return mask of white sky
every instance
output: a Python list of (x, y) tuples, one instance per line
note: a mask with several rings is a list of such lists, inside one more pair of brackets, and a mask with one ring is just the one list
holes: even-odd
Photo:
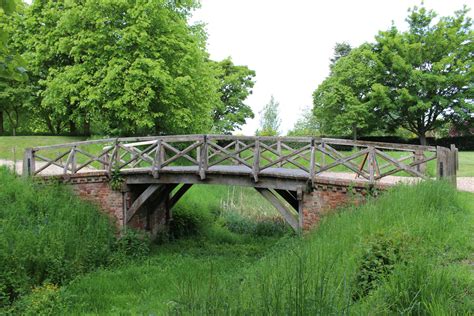
[[(303, 0), (201, 0), (202, 7), (194, 13), (193, 20), (207, 23), (208, 49), (212, 59), (219, 60), (231, 56), (235, 64), (245, 65), (256, 71), (256, 84), (251, 95), (246, 101), (255, 112), (256, 118), (247, 122), (240, 133), (251, 136), (258, 127), (259, 117), (258, 113), (269, 100), (272, 93), (280, 105), (281, 129), (284, 134), (291, 128), (303, 109), (312, 105), (312, 93), (329, 73), (329, 60), (332, 56), (335, 42), (348, 41), (353, 46), (357, 46), (364, 42), (373, 40), (378, 31), (389, 29), (393, 20), (398, 28), (406, 28), (407, 9), (415, 5), (420, 5), (421, 1), (405, 0), (335, 0), (331, 1)], [(474, 2), (467, 0), (424, 0), (425, 6), (436, 11), (441, 16), (451, 15), (465, 4), (474, 7)]]

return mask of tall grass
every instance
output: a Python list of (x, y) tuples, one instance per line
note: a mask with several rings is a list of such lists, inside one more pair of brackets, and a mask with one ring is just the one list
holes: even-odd
[[(416, 186), (401, 186), (359, 209), (351, 208), (337, 215), (327, 218), (320, 227), (304, 240), (287, 243), (279, 252), (265, 258), (253, 267), (241, 272), (241, 277), (232, 279), (226, 278), (208, 282), (208, 290), (196, 292), (184, 292), (175, 301), (184, 303), (173, 306), (170, 313), (183, 314), (285, 315), (370, 314), (410, 313), (419, 314), (467, 314), (473, 311), (474, 305), (472, 277), (467, 266), (460, 265), (461, 259), (472, 256), (473, 249), (472, 226), (473, 213), (466, 210), (466, 206), (455, 191), (445, 183), (426, 182)], [(367, 285), (365, 280), (371, 280), (367, 291), (361, 295), (356, 295)], [(193, 288), (197, 286), (191, 279), (185, 287)]]
[(114, 229), (107, 217), (103, 215), (93, 206), (78, 199), (66, 188), (59, 185), (44, 186), (15, 176), (4, 168), (0, 168), (0, 307), (8, 305), (17, 298), (30, 292), (33, 287), (48, 283), (61, 285), (77, 276), (107, 263), (114, 244)]

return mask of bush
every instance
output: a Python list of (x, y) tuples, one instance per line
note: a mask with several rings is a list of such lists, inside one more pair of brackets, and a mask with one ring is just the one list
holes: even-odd
[(142, 232), (129, 228), (125, 229), (122, 234), (119, 238), (116, 239), (113, 248), (113, 254), (110, 260), (113, 266), (119, 265), (127, 262), (134, 259), (140, 259), (146, 257), (150, 252), (150, 240), (149, 236)]
[(248, 234), (256, 236), (281, 236), (291, 232), (291, 230), (283, 219), (283, 218), (275, 216), (269, 217), (250, 218), (250, 217), (243, 216), (237, 213), (233, 213), (229, 212), (224, 215), (223, 221), (225, 226), (232, 232), (239, 234)]
[(114, 228), (108, 218), (91, 205), (76, 198), (66, 187), (58, 185), (41, 185), (25, 179), (16, 177), (6, 169), (0, 167), (0, 267), (0, 307), (8, 305), (19, 297), (31, 291), (33, 287), (48, 283), (59, 285), (63, 284), (81, 274), (108, 263), (114, 241)]
[(198, 235), (202, 235), (212, 226), (213, 222), (213, 218), (211, 214), (207, 212), (200, 209), (199, 206), (194, 203), (188, 203), (186, 204), (182, 203), (177, 206), (173, 212), (169, 230), (171, 239), (178, 239), (180, 238)]
[(355, 280), (355, 286), (356, 290), (353, 295), (353, 299), (357, 300), (367, 295), (379, 285), (386, 278), (391, 274), (395, 266), (403, 261), (404, 248), (406, 245), (406, 238), (403, 234), (391, 233), (379, 233), (369, 237), (363, 246), (364, 251), (361, 257), (358, 269), (357, 270)]

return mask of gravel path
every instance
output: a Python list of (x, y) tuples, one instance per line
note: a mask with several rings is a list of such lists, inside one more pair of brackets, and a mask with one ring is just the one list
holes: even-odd
[[(457, 186), (460, 191), (474, 192), (474, 177), (457, 177)], [(383, 184), (393, 184), (401, 182), (404, 183), (411, 183), (419, 181), (419, 179), (410, 177), (391, 176), (387, 176), (379, 181)], [(329, 177), (340, 178), (350, 180), (356, 179), (353, 173), (339, 172), (324, 172), (318, 176), (325, 177)], [(42, 175), (47, 175), (62, 174), (63, 170), (62, 168), (53, 165), (48, 167), (45, 171), (41, 172)], [(0, 166), (7, 166), (13, 169), (15, 167), (13, 161), (8, 160), (0, 159)], [(16, 166), (16, 173), (21, 174), (22, 170), (22, 161), (17, 161)], [(46, 164), (45, 162), (37, 162), (36, 167), (40, 168)], [(80, 171), (87, 172), (95, 170), (91, 168), (85, 168)]]

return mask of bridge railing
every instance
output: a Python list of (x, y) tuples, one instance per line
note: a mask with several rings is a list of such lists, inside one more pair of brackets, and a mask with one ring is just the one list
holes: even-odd
[(184, 135), (180, 136), (164, 136), (103, 139), (57, 145), (30, 148), (25, 151), (24, 162), (24, 174), (35, 176), (57, 174), (69, 175), (85, 172), (101, 171), (110, 174), (115, 171), (146, 170), (158, 178), (161, 173), (179, 170), (195, 171), (203, 180), (207, 173), (223, 166), (230, 170), (247, 170), (256, 182), (260, 176), (271, 174), (283, 169), (289, 169), (296, 174), (311, 179), (331, 173), (351, 173), (355, 178), (364, 179), (372, 183), (391, 175), (398, 175), (424, 179), (436, 176), (455, 182), (457, 163), (457, 149), (440, 147), (358, 141), (341, 139), (308, 137), (264, 137), (221, 135)]

